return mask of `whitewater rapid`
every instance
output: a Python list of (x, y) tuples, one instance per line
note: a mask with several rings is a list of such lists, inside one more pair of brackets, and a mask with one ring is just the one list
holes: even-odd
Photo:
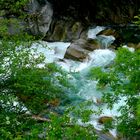
[[(87, 33), (87, 38), (94, 39), (96, 39), (101, 42), (102, 48), (104, 48), (105, 49), (101, 49), (93, 50), (95, 51), (89, 53), (86, 59), (81, 62), (76, 61), (64, 58), (67, 48), (70, 46), (70, 42), (66, 43), (62, 42), (54, 42), (50, 43), (48, 42), (44, 42), (34, 43), (31, 48), (36, 48), (38, 53), (43, 53), (46, 58), (45, 59), (45, 63), (50, 63), (54, 62), (58, 65), (62, 67), (62, 69), (69, 73), (69, 77), (73, 80), (71, 80), (76, 88), (78, 89), (76, 95), (78, 97), (84, 100), (85, 101), (92, 101), (93, 103), (90, 107), (90, 109), (94, 111), (98, 111), (99, 107), (99, 105), (97, 105), (97, 101), (101, 99), (102, 95), (101, 91), (97, 91), (96, 86), (98, 81), (89, 80), (87, 76), (89, 72), (92, 67), (104, 67), (110, 64), (114, 59), (116, 55), (114, 51), (110, 50), (107, 47), (116, 39), (112, 36), (103, 36), (105, 35), (96, 36), (99, 32), (105, 29), (105, 27), (102, 27), (98, 26), (94, 28), (90, 28), (88, 32)], [(92, 114), (90, 121), (88, 123), (92, 124), (97, 130), (102, 130), (103, 126), (98, 123), (98, 121), (99, 117), (103, 116), (107, 116), (114, 117), (112, 116), (118, 115), (118, 113), (117, 109), (118, 109), (120, 104), (124, 104), (122, 99), (119, 104), (116, 104), (112, 110), (108, 109), (106, 105), (104, 105), (100, 108), (102, 108), (102, 113), (99, 115)], [(114, 130), (110, 130), (110, 133), (115, 136), (116, 136), (116, 131)], [(70, 96), (73, 96), (73, 93), (71, 93)], [(80, 121), (82, 120), (78, 120), (80, 125)]]

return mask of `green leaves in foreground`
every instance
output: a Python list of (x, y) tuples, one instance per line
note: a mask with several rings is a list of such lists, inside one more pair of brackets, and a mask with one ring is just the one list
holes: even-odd
[(122, 104), (118, 111), (122, 114), (118, 117), (116, 117), (116, 122), (118, 131), (122, 134), (127, 137), (133, 137), (140, 136), (139, 127), (140, 129), (140, 96), (139, 98), (140, 90), (140, 51), (138, 50), (134, 52), (131, 52), (127, 49), (121, 48), (117, 51), (117, 55), (114, 62), (110, 67), (105, 69), (99, 68), (93, 68), (91, 71), (91, 78), (94, 79), (98, 80), (98, 88), (100, 88), (104, 89), (104, 94), (103, 101), (107, 103), (109, 107), (113, 107), (114, 103), (118, 103), (122, 98), (125, 99), (125, 104)]
[[(94, 132), (94, 128), (91, 126), (86, 126), (86, 127), (75, 124), (75, 121), (72, 121), (68, 113), (61, 116), (57, 114), (58, 113), (51, 109), (51, 107), (54, 108), (58, 106), (63, 100), (67, 100), (67, 92), (70, 90), (71, 86), (68, 81), (67, 74), (61, 68), (57, 66), (53, 63), (49, 64), (45, 64), (44, 59), (46, 58), (41, 54), (39, 54), (34, 50), (30, 47), (33, 41), (28, 37), (23, 38), (23, 35), (11, 36), (11, 40), (10, 36), (2, 38), (0, 45), (1, 54), (0, 55), (0, 92), (0, 140), (36, 140), (40, 139), (47, 140), (55, 140), (61, 139), (68, 140), (75, 139), (80, 140), (81, 138), (91, 140), (97, 139)], [(87, 121), (90, 115), (91, 111), (81, 111), (81, 117), (83, 117), (83, 121)], [(41, 63), (45, 66), (41, 68), (39, 66)]]

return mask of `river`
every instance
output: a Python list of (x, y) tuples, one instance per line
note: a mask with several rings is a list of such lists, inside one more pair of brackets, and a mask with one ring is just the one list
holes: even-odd
[[(102, 129), (103, 129), (103, 125), (102, 125), (98, 122), (99, 118), (103, 116), (107, 116), (113, 118), (114, 116), (118, 116), (119, 114), (118, 110), (119, 106), (125, 103), (123, 97), (122, 99), (118, 104), (114, 104), (114, 106), (112, 110), (108, 109), (106, 105), (101, 103), (100, 105), (99, 101), (100, 101), (102, 96), (102, 92), (96, 89), (96, 86), (98, 81), (95, 81), (90, 79), (88, 74), (89, 74), (91, 68), (96, 67), (105, 67), (112, 63), (115, 57), (116, 56), (115, 51), (108, 49), (108, 46), (116, 39), (112, 36), (107, 36), (103, 35), (99, 36), (96, 36), (99, 32), (105, 29), (105, 27), (102, 27), (98, 26), (94, 28), (90, 28), (87, 33), (87, 37), (91, 39), (97, 39), (101, 44), (103, 49), (99, 49), (89, 52), (87, 58), (83, 60), (83, 62), (76, 61), (69, 59), (64, 58), (66, 51), (70, 44), (70, 42), (46, 42), (42, 41), (38, 43), (34, 43), (31, 48), (37, 48), (37, 52), (42, 53), (46, 56), (45, 62), (50, 63), (54, 62), (60, 66), (61, 66), (63, 70), (67, 72), (69, 76), (69, 79), (76, 89), (76, 92), (72, 91), (68, 93), (71, 100), (71, 104), (76, 105), (77, 105), (84, 101), (91, 101), (92, 103), (89, 108), (93, 111), (98, 111), (100, 107), (101, 111), (103, 112), (99, 115), (95, 114), (91, 115), (90, 119), (88, 123), (88, 124), (92, 124), (99, 134)], [(103, 140), (108, 140), (116, 137), (117, 135), (116, 131), (117, 130), (114, 129), (110, 130), (110, 136), (104, 135), (105, 134), (100, 134), (100, 139)], [(79, 124), (84, 125), (79, 118), (78, 122)], [(41, 68), (44, 65), (40, 65)]]

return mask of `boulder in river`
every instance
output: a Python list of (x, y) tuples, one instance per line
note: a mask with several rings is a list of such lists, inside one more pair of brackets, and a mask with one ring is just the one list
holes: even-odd
[(122, 44), (122, 37), (118, 31), (112, 28), (107, 28), (103, 30), (96, 35), (99, 36), (112, 36), (116, 39), (111, 43), (112, 44), (108, 46), (108, 48), (113, 49), (113, 50), (118, 48), (119, 47), (120, 47), (121, 42)]
[(97, 40), (91, 40), (79, 39), (75, 41), (69, 46), (69, 47), (66, 52), (65, 57), (66, 58), (70, 58), (74, 60), (82, 61), (87, 58), (89, 52), (95, 50), (95, 49), (99, 49), (100, 47), (100, 45)]
[(115, 37), (115, 38), (119, 37), (119, 35), (116, 30), (109, 28), (107, 29), (105, 29), (98, 33), (97, 36), (100, 35), (110, 36), (111, 35)]

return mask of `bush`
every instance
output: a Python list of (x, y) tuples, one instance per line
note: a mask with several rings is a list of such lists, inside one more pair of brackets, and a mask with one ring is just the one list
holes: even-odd
[(111, 67), (104, 69), (106, 68), (93, 68), (91, 71), (91, 77), (94, 79), (98, 80), (98, 88), (103, 89), (104, 89), (103, 98), (104, 102), (107, 103), (108, 107), (113, 108), (113, 104), (118, 103), (123, 97), (125, 100), (125, 105), (122, 104), (118, 111), (122, 114), (114, 119), (116, 119), (116, 125), (117, 129), (123, 136), (128, 137), (126, 138), (140, 136), (140, 130), (139, 132), (140, 124), (140, 96), (139, 98), (140, 90), (140, 65), (139, 60), (140, 52), (139, 50), (135, 52), (131, 52), (127, 49), (123, 48), (121, 48), (117, 51), (117, 55), (115, 60)]
[[(73, 122), (68, 114), (59, 116), (58, 114), (49, 108), (52, 106), (54, 107), (59, 105), (63, 100), (69, 100), (67, 96), (67, 92), (71, 87), (68, 81), (67, 74), (59, 67), (54, 64), (45, 64), (44, 60), (46, 58), (41, 54), (39, 54), (34, 50), (30, 47), (33, 42), (36, 41), (34, 36), (31, 36), (24, 32), (24, 28), (21, 27), (19, 19), (13, 18), (7, 19), (9, 18), (2, 18), (0, 21), (0, 86), (0, 140), (24, 140), (53, 139), (81, 139), (82, 136), (84, 140), (85, 139), (96, 139), (93, 127), (89, 126), (85, 127), (78, 125)], [(6, 15), (6, 17), (10, 15), (14, 15), (22, 17), (27, 17), (22, 12), (22, 8), (26, 1), (8, 1), (2, 0), (0, 3), (2, 6), (0, 9), (0, 16)], [(16, 32), (13, 34), (9, 33), (8, 26), (11, 24), (17, 26), (17, 28), (20, 28), (20, 32)], [(42, 63), (45, 65), (42, 69), (38, 66)]]

